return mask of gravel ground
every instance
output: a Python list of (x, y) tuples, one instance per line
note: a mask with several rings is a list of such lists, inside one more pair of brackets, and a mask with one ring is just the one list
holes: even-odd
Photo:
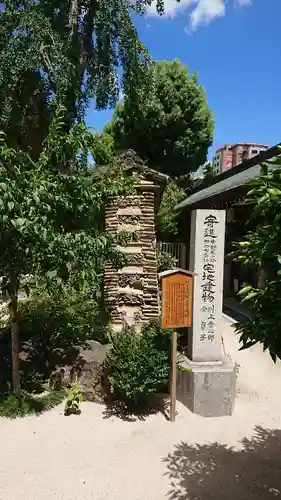
[(125, 421), (115, 416), (108, 417), (103, 406), (87, 403), (82, 404), (82, 414), (78, 416), (64, 417), (62, 406), (40, 416), (14, 420), (0, 419), (0, 500), (48, 500), (52, 498), (68, 500), (90, 500), (94, 499), (123, 500), (227, 500), (261, 499), (266, 500), (281, 498), (281, 405), (280, 388), (281, 363), (274, 365), (267, 354), (258, 347), (238, 353), (238, 345), (229, 321), (224, 318), (222, 325), (225, 348), (240, 365), (236, 406), (232, 417), (206, 419), (194, 415), (178, 403), (177, 407), (178, 413), (176, 423), (169, 423), (161, 413), (152, 415), (143, 420)]

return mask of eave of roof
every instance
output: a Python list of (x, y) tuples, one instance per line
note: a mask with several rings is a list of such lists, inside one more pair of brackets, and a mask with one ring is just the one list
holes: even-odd
[(218, 176), (212, 184), (205, 188), (193, 194), (181, 202), (180, 204), (176, 205), (175, 210), (180, 210), (187, 207), (190, 208), (194, 205), (210, 198), (212, 198), (228, 191), (230, 192), (246, 184), (260, 175), (260, 168), (261, 164), (267, 165), (269, 170), (275, 169), (272, 165), (266, 161), (280, 153), (280, 147), (277, 145), (248, 160), (234, 169)]

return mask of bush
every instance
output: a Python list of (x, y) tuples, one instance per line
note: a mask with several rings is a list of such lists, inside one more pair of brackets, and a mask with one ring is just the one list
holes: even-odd
[(170, 253), (157, 250), (157, 256), (156, 254), (157, 260), (157, 269), (158, 273), (168, 270), (172, 268), (176, 267), (177, 261), (177, 259), (172, 255)]
[(170, 362), (170, 330), (161, 330), (159, 325), (154, 323), (143, 329), (141, 336), (130, 330), (123, 331), (113, 336), (112, 348), (108, 353), (105, 360), (105, 368), (108, 378), (111, 390), (116, 398), (127, 403), (129, 405), (138, 406), (146, 403), (149, 397), (154, 393), (165, 391), (169, 380)]
[(0, 401), (0, 416), (5, 417), (11, 418), (22, 417), (32, 414), (39, 414), (45, 411), (49, 410), (54, 407), (61, 403), (65, 396), (65, 391), (53, 391), (51, 392), (37, 397), (26, 394), (14, 395), (16, 394), (2, 395)]
[(160, 207), (155, 217), (155, 225), (157, 237), (158, 240), (167, 241), (176, 241), (176, 239), (179, 235), (180, 230), (179, 223), (179, 212), (174, 210), (175, 206), (185, 199), (187, 195), (184, 189), (177, 186), (174, 182), (169, 184), (168, 184), (164, 192)]
[[(42, 392), (46, 386), (45, 384), (54, 370), (59, 366), (70, 365), (75, 361), (79, 352), (78, 347), (87, 341), (92, 339), (102, 342), (107, 342), (105, 335), (107, 327), (106, 318), (101, 316), (102, 305), (95, 298), (89, 289), (78, 292), (68, 286), (59, 292), (54, 290), (53, 294), (49, 294), (45, 291), (39, 290), (31, 295), (28, 299), (20, 300), (18, 305), (21, 348), (21, 358), (20, 367), (22, 378), (22, 388), (28, 392)], [(2, 329), (2, 338), (0, 337), (0, 351), (2, 362), (0, 368), (0, 391), (8, 391), (11, 386), (11, 371), (9, 333), (9, 325), (5, 324)]]
[(62, 342), (66, 344), (79, 344), (89, 339), (104, 340), (103, 333), (101, 330), (102, 322), (99, 311), (101, 305), (91, 295), (91, 291), (87, 289), (78, 292), (71, 287), (66, 287), (58, 292), (48, 293), (43, 291), (35, 294), (29, 299), (19, 302), (19, 317), (21, 336), (23, 340), (40, 336), (43, 339), (52, 341), (55, 344)]
[(103, 319), (100, 314), (100, 305), (91, 295), (88, 289), (78, 292), (71, 288), (66, 288), (61, 294), (55, 293), (51, 295), (44, 293), (34, 296), (31, 300), (21, 301), (19, 309), (19, 317), (21, 338), (25, 343), (25, 350), (28, 354), (29, 367), (25, 362), (24, 380), (25, 379), (41, 374), (43, 379), (48, 379), (54, 369), (60, 366), (73, 363), (78, 355), (78, 346), (89, 340), (96, 340), (105, 343)]

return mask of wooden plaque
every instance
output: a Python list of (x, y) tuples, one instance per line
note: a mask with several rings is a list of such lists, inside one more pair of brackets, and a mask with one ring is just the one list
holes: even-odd
[(179, 328), (190, 327), (192, 324), (192, 313), (193, 291), (193, 277), (178, 271), (162, 277), (162, 328)]

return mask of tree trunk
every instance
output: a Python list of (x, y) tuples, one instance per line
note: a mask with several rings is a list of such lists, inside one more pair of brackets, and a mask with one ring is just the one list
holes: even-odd
[(17, 291), (17, 287), (12, 285), (10, 291), (10, 299), (9, 306), (10, 320), (11, 338), (12, 360), (12, 374), (13, 392), (17, 394), (20, 392), (20, 382), (19, 359), (19, 330), (17, 309), (18, 299)]

